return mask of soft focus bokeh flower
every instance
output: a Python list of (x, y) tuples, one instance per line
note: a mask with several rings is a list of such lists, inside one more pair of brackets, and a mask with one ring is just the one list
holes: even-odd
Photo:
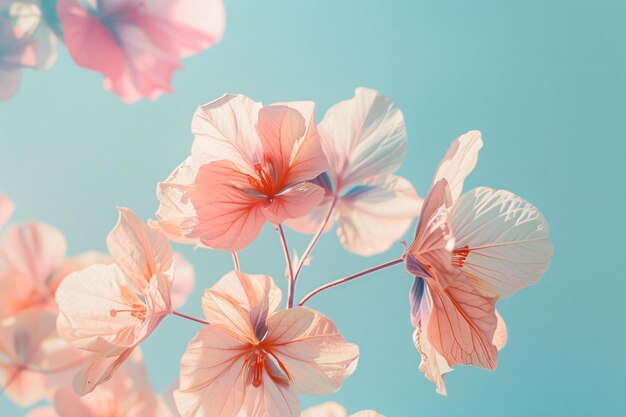
[[(302, 412), (301, 417), (348, 417), (348, 413), (346, 409), (338, 403), (332, 402), (328, 402), (319, 405), (307, 408)], [(365, 410), (350, 415), (349, 417), (386, 417), (372, 410)]]

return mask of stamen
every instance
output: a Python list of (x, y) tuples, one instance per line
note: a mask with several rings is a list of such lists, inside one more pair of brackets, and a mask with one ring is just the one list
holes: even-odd
[(471, 250), (467, 244), (463, 247), (452, 250), (452, 266), (458, 268), (462, 268), (465, 264), (468, 256)]
[(261, 350), (257, 350), (254, 354), (254, 360), (251, 365), (252, 369), (252, 385), (257, 388), (261, 386), (263, 377), (263, 371), (265, 367), (266, 354)]
[(147, 307), (142, 304), (136, 303), (132, 305), (132, 309), (110, 309), (110, 317), (116, 317), (120, 313), (130, 313), (131, 316), (143, 321), (146, 317)]

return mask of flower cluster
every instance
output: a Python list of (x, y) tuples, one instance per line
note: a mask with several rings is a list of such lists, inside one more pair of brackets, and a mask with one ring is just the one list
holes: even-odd
[[(301, 411), (299, 395), (327, 395), (337, 391), (356, 369), (360, 348), (346, 341), (330, 318), (304, 304), (323, 291), (393, 265), (403, 265), (413, 280), (407, 308), (415, 330), (413, 338), (424, 376), (436, 384), (437, 393), (446, 394), (444, 377), (456, 364), (496, 369), (498, 354), (508, 340), (504, 321), (496, 310), (496, 302), (537, 281), (547, 269), (552, 251), (546, 220), (534, 206), (511, 192), (482, 187), (463, 192), (464, 180), (475, 167), (482, 144), (480, 132), (471, 131), (455, 139), (439, 165), (424, 201), (406, 178), (395, 175), (405, 156), (407, 139), (403, 115), (393, 102), (374, 90), (358, 88), (353, 98), (331, 107), (318, 125), (313, 102), (286, 102), (265, 106), (243, 95), (226, 95), (197, 109), (192, 122), (194, 140), (190, 155), (156, 188), (160, 205), (155, 219), (145, 223), (132, 211), (121, 207), (119, 221), (106, 239), (110, 254), (87, 254), (64, 260), (64, 243), (60, 233), (46, 225), (30, 224), (7, 231), (1, 251), (3, 262), (0, 276), (3, 315), (0, 337), (7, 394), (24, 405), (45, 398), (55, 406), (34, 410), (30, 417), (112, 416), (125, 415), (203, 417), (301, 417), (347, 416), (347, 411), (333, 402)], [(296, 302), (296, 285), (320, 237), (335, 226), (344, 249), (363, 256), (387, 252), (405, 235), (417, 217), (414, 240), (389, 261), (319, 287)], [(180, 379), (168, 392), (156, 396), (145, 377), (139, 345), (149, 338), (168, 314), (191, 320), (202, 326), (180, 360)], [(232, 253), (235, 268), (206, 290), (202, 298), (203, 319), (178, 312), (194, 286), (193, 268), (173, 251), (169, 240)], [(270, 276), (242, 272), (237, 253), (255, 240), (267, 222), (276, 230), (283, 248), (288, 286), (285, 307), (280, 309), (282, 293)], [(299, 259), (292, 259), (284, 226), (313, 236)], [(5, 219), (12, 209), (9, 200), (1, 200), (0, 218)], [(361, 411), (352, 417), (383, 417), (374, 411)]]
[(0, 0), (0, 100), (6, 100), (14, 95), (19, 85), (22, 68), (49, 69), (55, 61), (57, 40), (65, 43), (75, 63), (80, 66), (103, 74), (105, 87), (130, 104), (142, 98), (156, 99), (164, 92), (172, 92), (171, 76), (181, 66), (180, 59), (197, 53), (220, 41), (224, 32), (225, 14), (222, 0)]

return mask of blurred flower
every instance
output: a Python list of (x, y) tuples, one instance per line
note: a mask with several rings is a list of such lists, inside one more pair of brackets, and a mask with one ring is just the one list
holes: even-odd
[(410, 293), (411, 318), (416, 330), (414, 336), (415, 343), (422, 356), (421, 370), (436, 384), (438, 393), (447, 394), (443, 377), (455, 364), (472, 365), (495, 370), (497, 363), (497, 350), (502, 348), (506, 342), (506, 325), (495, 309), (496, 299), (509, 296), (526, 285), (534, 284), (547, 269), (552, 251), (546, 220), (536, 208), (521, 198), (506, 191), (480, 187), (461, 195), (464, 180), (476, 163), (477, 153), (482, 145), (479, 132), (472, 132), (455, 140), (435, 174), (434, 184), (423, 205), (414, 240), (405, 253), (406, 269), (416, 277)]
[(71, 389), (59, 390), (54, 396), (53, 401), (54, 407), (42, 407), (31, 412), (27, 417), (107, 417), (111, 416), (138, 417), (156, 417), (158, 409), (157, 398), (152, 389), (144, 366), (141, 351), (137, 348), (130, 357), (110, 381), (100, 386), (91, 393), (79, 398)]
[(0, 100), (10, 99), (17, 91), (21, 78), (21, 69), (25, 67), (43, 70), (50, 68), (56, 59), (56, 38), (49, 28), (42, 20), (42, 13), (39, 6), (39, 2), (35, 0), (0, 0)]
[[(302, 412), (301, 417), (349, 417), (346, 409), (340, 405), (334, 402), (329, 402), (308, 408)], [(365, 411), (361, 411), (350, 415), (350, 417), (386, 417), (372, 410), (367, 410)]]
[(105, 77), (105, 87), (129, 103), (144, 97), (155, 99), (163, 93), (172, 91), (171, 78), (174, 71), (181, 67), (180, 58), (198, 53), (221, 40), (225, 24), (223, 0), (58, 0), (57, 12), (61, 22), (65, 41), (72, 57), (77, 64), (86, 68), (103, 73)]
[(327, 192), (321, 204), (302, 218), (288, 221), (289, 226), (302, 232), (311, 233), (318, 229), (333, 208), (334, 212), (326, 225), (326, 229), (331, 229), (333, 216), (337, 223), (337, 232), (343, 245), (347, 250), (363, 256), (367, 256), (383, 252), (404, 235), (419, 212), (422, 201), (408, 180), (393, 174), (399, 169), (406, 152), (406, 133), (403, 115), (393, 102), (376, 91), (358, 87), (353, 98), (339, 103), (330, 108), (318, 127), (324, 152), (329, 162), (329, 170), (316, 180)]
[(310, 102), (293, 102), (263, 107), (245, 96), (227, 95), (197, 109), (192, 122), (192, 129), (195, 136), (191, 158), (186, 161), (157, 189), (161, 205), (157, 214), (162, 229), (177, 240), (189, 242), (195, 241), (212, 248), (234, 251), (244, 248), (258, 236), (265, 221), (279, 224), (288, 219), (302, 216), (319, 203), (324, 193), (322, 187), (309, 182), (326, 170), (327, 165), (315, 126), (314, 104)]
[(172, 282), (175, 281), (172, 249), (165, 235), (142, 222), (135, 213), (128, 209), (121, 208), (119, 222), (109, 235), (107, 243), (115, 264), (109, 265), (94, 265), (68, 276), (62, 283), (57, 291), (56, 297), (60, 310), (58, 325), (59, 331), (64, 338), (75, 347), (97, 353), (75, 378), (74, 387), (79, 394), (83, 395), (91, 391), (98, 385), (110, 379), (113, 373), (128, 357), (136, 346), (145, 340), (158, 325), (163, 318), (172, 311)]
[(296, 417), (300, 415), (298, 394), (325, 395), (337, 391), (345, 379), (354, 372), (358, 358), (358, 346), (346, 342), (329, 319), (317, 312), (304, 307), (276, 311), (282, 294), (270, 277), (231, 272), (205, 293), (203, 306), (206, 317), (211, 324), (202, 329), (190, 343), (181, 361), (180, 388), (173, 394), (182, 417), (236, 417), (240, 415), (251, 417)]

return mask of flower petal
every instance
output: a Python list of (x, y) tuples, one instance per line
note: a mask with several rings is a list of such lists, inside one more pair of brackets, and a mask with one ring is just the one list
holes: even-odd
[(391, 100), (373, 90), (365, 88), (357, 88), (353, 98), (336, 104), (328, 110), (318, 128), (322, 139), (322, 145), (330, 166), (329, 173), (334, 183), (341, 187), (338, 192), (349, 189), (373, 178), (383, 177), (395, 173), (403, 160), (406, 150), (406, 132), (402, 113)]
[(292, 417), (300, 417), (300, 400), (298, 395), (288, 384), (283, 381), (275, 381), (266, 373), (264, 373), (262, 383), (260, 387), (256, 388), (252, 386), (248, 386), (244, 405), (245, 417), (265, 417), (269, 416)]
[(497, 350), (502, 350), (507, 343), (508, 335), (506, 324), (504, 320), (497, 310), (495, 312), (497, 320), (497, 324), (493, 339), (493, 343)]
[(112, 256), (117, 265), (121, 268), (125, 276), (138, 291), (144, 290), (153, 276), (158, 273), (171, 274), (173, 252), (170, 244), (165, 234), (146, 225), (132, 210), (125, 208), (119, 208), (119, 217), (118, 222), (107, 238), (107, 245)]
[(213, 248), (230, 251), (237, 251), (247, 246), (257, 237), (261, 230), (265, 220), (262, 211), (263, 199), (243, 191), (248, 185), (246, 175), (236, 169), (235, 165), (228, 160), (206, 164), (201, 167), (195, 180), (195, 186), (187, 193), (194, 206), (197, 216), (183, 225), (191, 230), (186, 236), (192, 238), (198, 238), (205, 245)]
[(455, 247), (468, 249), (469, 253), (461, 269), (478, 289), (485, 295), (495, 297), (508, 297), (525, 286), (535, 284), (548, 268), (553, 249), (548, 237), (549, 229), (547, 221), (538, 209), (523, 199), (507, 191), (480, 187), (463, 194), (451, 209), (450, 219), (456, 240)]
[(422, 202), (409, 181), (401, 177), (391, 176), (379, 183), (359, 187), (340, 199), (337, 205), (337, 213), (336, 217), (338, 226), (337, 232), (343, 245), (347, 250), (362, 256), (369, 256), (386, 251), (404, 235), (419, 212)]
[(262, 275), (251, 275), (233, 271), (223, 276), (215, 285), (206, 291), (202, 300), (203, 309), (206, 317), (210, 323), (222, 325), (232, 330), (240, 339), (254, 344), (265, 336), (267, 317), (278, 309), (282, 295), (281, 291), (270, 277)]
[(174, 253), (174, 280), (172, 284), (172, 291), (171, 298), (172, 308), (176, 309), (184, 305), (191, 294), (195, 286), (195, 274), (193, 265), (185, 259), (183, 255), (178, 253)]
[(225, 95), (220, 98), (198, 108), (195, 113), (192, 120), (192, 131), (195, 137), (192, 149), (193, 162), (198, 166), (212, 162), (226, 160), (233, 162), (239, 170), (252, 174), (254, 173), (253, 166), (256, 158), (262, 155), (260, 140), (255, 129), (261, 104), (256, 102), (245, 96), (239, 95)]
[(436, 351), (444, 357), (450, 366), (457, 364), (478, 366), (492, 370), (497, 367), (497, 350), (492, 341), (497, 324), (497, 319), (495, 313), (495, 300), (483, 296), (459, 273), (456, 280), (443, 289), (436, 284), (429, 282), (429, 289), (432, 299), (432, 311), (428, 325), (428, 339)]
[[(12, 215), (15, 209), (15, 205), (14, 202), (4, 195), (0, 195), (0, 228), (1, 230), (8, 221)], [(2, 85), (1, 81), (0, 85)]]
[(199, 332), (189, 344), (186, 351), (181, 360), (180, 387), (173, 395), (182, 417), (237, 417), (243, 405), (245, 393), (244, 380), (244, 353), (248, 350), (249, 345), (236, 338), (219, 325), (208, 325)]
[(262, 208), (264, 216), (271, 222), (275, 224), (280, 224), (288, 219), (301, 217), (317, 206), (322, 200), (324, 196), (324, 190), (320, 187), (312, 183), (300, 183), (275, 196), (270, 204)]
[(453, 202), (461, 195), (465, 178), (469, 175), (476, 165), (479, 151), (483, 145), (480, 131), (470, 131), (454, 140), (438, 167), (432, 183), (434, 184), (442, 179), (447, 179), (449, 186)]
[(298, 392), (309, 395), (326, 395), (338, 390), (345, 379), (353, 373), (356, 368), (359, 354), (358, 346), (347, 342), (339, 333), (331, 320), (319, 313), (304, 307), (297, 307), (288, 310), (275, 313), (268, 320), (268, 334), (265, 342), (271, 351), (286, 370), (290, 379), (290, 385)]
[(83, 396), (92, 392), (95, 388), (111, 379), (116, 371), (132, 354), (134, 347), (119, 351), (115, 354), (109, 356), (105, 355), (96, 355), (90, 360), (86, 364), (75, 376), (73, 382), (73, 386), (74, 390), (78, 395)]
[(333, 402), (327, 402), (322, 404), (307, 408), (302, 412), (301, 417), (347, 417), (347, 411), (344, 407), (337, 403)]

